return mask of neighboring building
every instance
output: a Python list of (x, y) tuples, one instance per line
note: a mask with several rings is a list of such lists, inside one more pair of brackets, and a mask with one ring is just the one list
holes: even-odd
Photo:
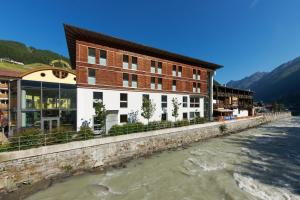
[(65, 24), (65, 31), (71, 63), (77, 74), (77, 128), (79, 128), (83, 121), (89, 121), (96, 131), (97, 129), (97, 120), (94, 118), (95, 112), (92, 104), (97, 100), (102, 100), (108, 112), (106, 124), (106, 131), (114, 124), (126, 123), (131, 120), (131, 113), (138, 112), (138, 120), (142, 122), (147, 122), (141, 116), (142, 101), (143, 97), (152, 99), (156, 106), (156, 111), (151, 121), (169, 120), (174, 122), (175, 118), (172, 115), (172, 99), (176, 97), (181, 104), (178, 119), (192, 119), (198, 116), (212, 118), (212, 96), (213, 76), (216, 70), (222, 66), (215, 64), (184, 56), (120, 39), (94, 32), (71, 26)]
[(245, 117), (254, 115), (253, 110), (253, 93), (252, 91), (236, 89), (214, 84), (213, 88), (214, 108), (214, 116), (216, 117), (220, 117), (225, 119), (229, 119), (231, 117), (229, 116), (238, 117)]
[(36, 69), (22, 73), (20, 75), (10, 82), (10, 119), (11, 129), (16, 130), (23, 128), (39, 128), (45, 132), (50, 132), (59, 126), (69, 127), (67, 129), (76, 129), (76, 77), (74, 72), (70, 70), (66, 70), (61, 68), (50, 67), (48, 68), (42, 68)]

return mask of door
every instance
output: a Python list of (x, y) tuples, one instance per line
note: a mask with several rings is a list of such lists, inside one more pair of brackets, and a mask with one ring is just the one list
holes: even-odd
[(59, 118), (55, 117), (51, 118), (49, 117), (47, 118), (43, 118), (42, 121), (41, 128), (44, 133), (51, 133), (55, 131), (59, 126)]
[(106, 133), (108, 133), (108, 132), (113, 125), (118, 124), (118, 111), (116, 110), (109, 110), (107, 111), (106, 120), (106, 126), (105, 124)]

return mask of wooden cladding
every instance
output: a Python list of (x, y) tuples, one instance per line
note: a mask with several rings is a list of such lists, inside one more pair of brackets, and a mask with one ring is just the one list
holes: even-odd
[[(77, 47), (76, 58), (77, 83), (82, 86), (88, 86), (88, 78), (87, 69), (92, 68), (96, 70), (96, 83), (94, 87), (103, 87), (118, 88), (123, 86), (123, 73), (137, 75), (137, 89), (142, 90), (151, 90), (151, 77), (155, 77), (157, 85), (158, 78), (161, 79), (162, 85), (162, 90), (155, 89), (155, 91), (167, 92), (172, 91), (172, 84), (173, 80), (176, 80), (176, 92), (193, 93), (193, 82), (200, 83), (201, 87), (201, 94), (206, 96), (207, 84), (207, 69), (196, 66), (188, 66), (184, 64), (155, 58), (130, 52), (126, 52), (121, 50), (84, 42), (78, 40), (76, 46)], [(95, 48), (95, 64), (88, 63), (88, 48)], [(100, 49), (106, 51), (106, 66), (100, 65), (99, 61), (100, 53)], [(200, 72), (200, 78), (196, 80), (193, 77), (193, 70), (195, 69)], [(155, 73), (151, 73), (151, 61), (155, 63)], [(128, 64), (128, 68), (123, 66), (123, 58), (124, 54), (126, 58), (125, 60)], [(174, 68), (176, 72), (174, 76)]]

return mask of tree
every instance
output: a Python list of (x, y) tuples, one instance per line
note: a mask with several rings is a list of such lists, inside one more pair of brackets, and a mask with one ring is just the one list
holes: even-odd
[(98, 123), (100, 128), (103, 128), (105, 125), (106, 111), (105, 106), (101, 100), (96, 102), (95, 101), (94, 105), (96, 117)]
[(147, 118), (148, 124), (151, 117), (152, 117), (156, 109), (155, 107), (156, 107), (155, 103), (152, 102), (151, 99), (145, 98), (143, 98), (142, 109), (141, 107), (142, 111), (141, 116), (145, 118), (146, 120)]
[(179, 106), (182, 104), (178, 102), (177, 98), (174, 97), (172, 100), (173, 108), (172, 112), (172, 116), (175, 117), (175, 122), (177, 117), (178, 117), (179, 113), (178, 114), (179, 108)]

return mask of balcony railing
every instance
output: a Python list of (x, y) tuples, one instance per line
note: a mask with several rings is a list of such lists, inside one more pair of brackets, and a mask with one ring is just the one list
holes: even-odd
[(7, 110), (8, 109), (8, 105), (6, 104), (0, 104), (0, 110)]

